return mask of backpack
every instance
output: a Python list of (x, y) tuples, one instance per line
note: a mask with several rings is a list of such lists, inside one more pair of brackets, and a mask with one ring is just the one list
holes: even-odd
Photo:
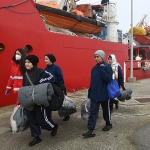
[(49, 102), (49, 106), (50, 110), (55, 111), (59, 110), (62, 106), (63, 105), (64, 97), (64, 93), (58, 85), (54, 83), (52, 83), (53, 91), (54, 89), (54, 94), (52, 96), (51, 100)]

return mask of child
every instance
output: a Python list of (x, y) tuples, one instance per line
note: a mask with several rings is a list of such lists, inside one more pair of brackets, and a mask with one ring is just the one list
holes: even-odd
[[(41, 138), (39, 136), (41, 133), (41, 127), (46, 130), (51, 131), (51, 136), (55, 136), (57, 132), (58, 126), (51, 118), (47, 118), (45, 109), (48, 109), (42, 106), (36, 105), (32, 111), (28, 111), (28, 115), (29, 123), (30, 128), (32, 137), (34, 137), (34, 138), (29, 144), (29, 146), (33, 146), (38, 143), (41, 142)], [(23, 77), (23, 86), (28, 86), (32, 84), (35, 85), (48, 82), (53, 82), (54, 80), (53, 75), (49, 73), (48, 73), (44, 70), (37, 67), (37, 65), (39, 61), (38, 57), (34, 55), (28, 55), (25, 60), (26, 73)]]
[[(108, 56), (108, 62), (111, 66), (113, 71), (113, 79), (117, 80), (117, 81), (119, 85), (119, 88), (121, 86), (123, 90), (125, 90), (123, 78), (122, 71), (120, 64), (117, 62), (116, 57), (114, 54), (112, 54)], [(111, 99), (110, 102), (110, 111), (112, 114), (113, 110), (113, 105), (115, 104), (116, 109), (118, 109), (119, 105), (119, 101), (116, 99)]]
[(102, 50), (97, 50), (94, 54), (94, 58), (96, 62), (96, 64), (92, 69), (91, 74), (91, 78), (90, 87), (88, 93), (88, 99), (89, 97), (91, 101), (90, 108), (90, 115), (88, 119), (88, 130), (87, 132), (82, 134), (83, 137), (86, 138), (94, 137), (96, 135), (93, 132), (95, 128), (98, 116), (99, 108), (101, 104), (103, 112), (103, 117), (106, 123), (102, 131), (109, 131), (112, 127), (111, 118), (110, 116), (109, 101), (108, 95), (107, 88), (108, 83), (112, 80), (112, 70), (109, 64), (108, 64), (104, 61), (105, 55), (104, 51)]
[[(57, 65), (54, 64), (55, 61), (56, 63), (56, 59), (54, 55), (52, 54), (46, 54), (44, 58), (46, 66), (45, 70), (53, 75), (55, 79), (55, 83), (57, 83), (61, 88), (64, 92), (65, 95), (67, 95), (66, 88), (65, 89), (63, 74), (61, 68)], [(70, 115), (68, 115), (64, 117), (63, 121), (68, 121), (70, 119)], [(47, 114), (51, 114), (52, 113), (47, 111)]]

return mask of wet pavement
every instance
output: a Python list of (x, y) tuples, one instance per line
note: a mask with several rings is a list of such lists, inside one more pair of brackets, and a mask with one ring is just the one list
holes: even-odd
[(29, 128), (22, 133), (14, 134), (9, 130), (10, 123), (9, 119), (12, 112), (14, 106), (11, 106), (0, 108), (0, 142), (1, 150), (26, 150), (30, 149), (39, 150), (96, 150), (150, 150), (150, 102), (139, 102), (137, 98), (150, 98), (150, 79), (143, 79), (145, 80), (140, 80), (134, 83), (125, 83), (126, 88), (130, 88), (133, 90), (132, 99), (124, 102), (120, 102), (119, 110), (114, 109), (112, 116), (112, 120), (113, 126), (112, 130), (105, 132), (101, 130), (105, 124), (100, 110), (100, 116), (97, 122), (96, 128), (95, 130), (96, 136), (92, 138), (88, 139), (83, 139), (82, 133), (87, 131), (87, 121), (81, 120), (80, 109), (80, 105), (85, 99), (87, 95), (87, 90), (78, 91), (74, 93), (69, 93), (68, 96), (73, 99), (76, 103), (77, 107), (77, 112), (71, 116), (70, 120), (66, 122), (62, 120), (64, 118), (59, 117), (58, 113), (56, 112), (53, 113), (53, 119), (57, 122), (59, 126), (57, 135), (54, 137), (50, 137), (50, 132), (43, 130), (41, 136), (42, 142), (32, 147), (29, 147), (28, 144), (32, 138), (31, 137)]

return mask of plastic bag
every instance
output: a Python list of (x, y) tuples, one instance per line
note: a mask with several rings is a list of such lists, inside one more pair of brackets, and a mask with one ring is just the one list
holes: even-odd
[(60, 117), (64, 117), (72, 114), (76, 112), (77, 111), (76, 108), (75, 102), (67, 96), (65, 96), (62, 107), (58, 110), (58, 113)]
[(90, 103), (91, 103), (90, 99), (87, 98), (86, 100), (82, 102), (81, 107), (81, 117), (82, 119), (87, 121), (89, 117), (90, 113)]
[(10, 118), (10, 122), (13, 134), (14, 133), (16, 133), (21, 132), (27, 128), (28, 126), (28, 122), (27, 118), (26, 113), (23, 107), (19, 105), (15, 106), (15, 107), (12, 114)]

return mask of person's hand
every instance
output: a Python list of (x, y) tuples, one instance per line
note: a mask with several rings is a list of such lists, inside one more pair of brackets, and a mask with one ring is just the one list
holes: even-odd
[(5, 95), (9, 95), (10, 93), (9, 89), (8, 91), (7, 89), (5, 92)]
[(123, 88), (121, 89), (126, 90), (124, 86), (121, 87)]
[(106, 66), (104, 64), (100, 64), (100, 66)]

